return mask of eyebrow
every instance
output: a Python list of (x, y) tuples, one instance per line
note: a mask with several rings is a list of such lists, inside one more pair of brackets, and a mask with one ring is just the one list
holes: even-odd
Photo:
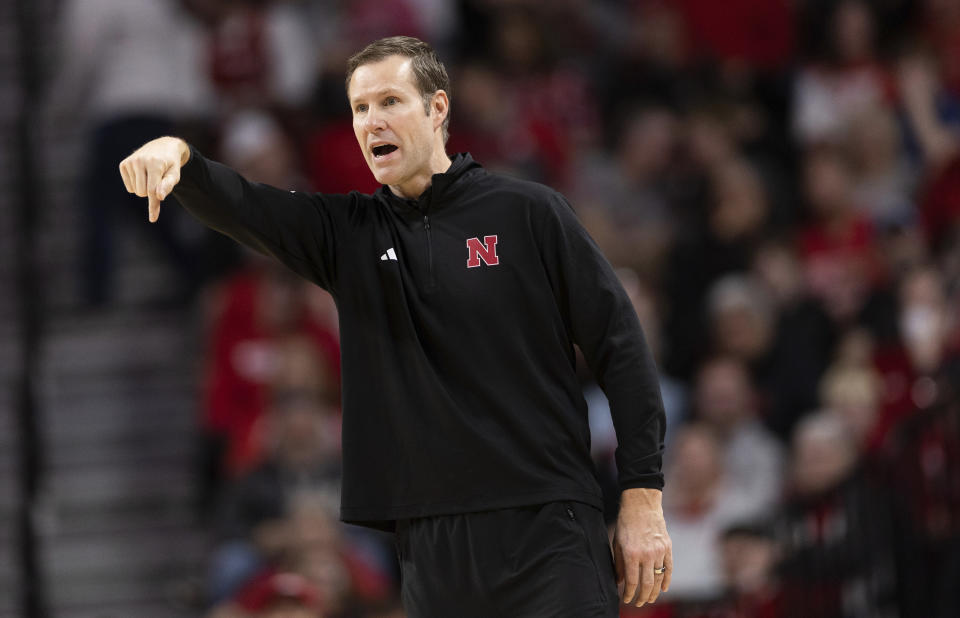
[[(396, 89), (393, 87), (386, 87), (374, 93), (373, 96), (375, 98), (383, 96), (387, 94), (396, 93)], [(350, 100), (351, 106), (355, 106), (359, 101), (358, 97)]]

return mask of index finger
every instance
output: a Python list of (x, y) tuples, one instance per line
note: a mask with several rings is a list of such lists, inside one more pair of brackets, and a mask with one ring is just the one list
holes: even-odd
[(151, 194), (148, 197), (148, 216), (149, 222), (153, 223), (157, 221), (159, 217), (160, 208), (161, 202), (155, 195)]

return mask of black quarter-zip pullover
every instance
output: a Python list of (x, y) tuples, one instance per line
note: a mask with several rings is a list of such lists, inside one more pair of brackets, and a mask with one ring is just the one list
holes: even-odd
[(373, 194), (332, 195), (291, 192), (249, 182), (235, 172), (192, 151), (173, 196), (203, 223), (258, 251), (273, 256), (304, 277), (331, 292), (339, 309), (343, 388), (343, 476), (341, 516), (344, 521), (391, 529), (395, 519), (486, 510), (573, 499), (602, 507), (601, 494), (590, 455), (586, 407), (575, 372), (575, 342), (609, 398), (619, 444), (616, 456), (621, 488), (662, 488), (661, 463), (665, 421), (655, 368), (634, 309), (612, 269), (560, 193), (542, 185), (487, 172), (467, 154), (456, 155), (448, 172), (434, 175), (431, 186), (416, 200), (398, 198), (385, 185)]

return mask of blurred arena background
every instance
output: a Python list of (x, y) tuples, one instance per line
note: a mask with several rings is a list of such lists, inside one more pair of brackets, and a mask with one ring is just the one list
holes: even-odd
[[(214, 616), (401, 617), (391, 539), (337, 523), (339, 435), (337, 315), (330, 297), (197, 225), (169, 200), (157, 225), (146, 224), (146, 202), (125, 196), (116, 166), (136, 145), (173, 132), (256, 180), (288, 188), (333, 192), (376, 188), (354, 141), (342, 83), (345, 57), (376, 37), (412, 33), (439, 49), (453, 80), (450, 151), (469, 151), (486, 166), (550, 184), (566, 192), (630, 291), (660, 366), (669, 424), (664, 505), (677, 563), (672, 589), (653, 607), (623, 610), (624, 617), (960, 617), (960, 0), (277, 0), (3, 0), (0, 13), (0, 390), (0, 616), (76, 618)], [(614, 519), (613, 435), (601, 390), (584, 374), (599, 474), (610, 491), (608, 520)]]

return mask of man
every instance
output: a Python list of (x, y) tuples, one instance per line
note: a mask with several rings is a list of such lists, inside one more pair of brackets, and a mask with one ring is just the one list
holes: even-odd
[[(340, 312), (343, 388), (343, 477), (341, 517), (344, 521), (396, 531), (404, 604), (410, 616), (617, 616), (616, 580), (622, 581), (622, 601), (642, 606), (669, 586), (673, 561), (661, 505), (664, 418), (655, 370), (636, 315), (617, 278), (562, 196), (545, 186), (488, 173), (466, 153), (449, 158), (445, 150), (450, 105), (447, 72), (427, 43), (395, 36), (372, 43), (349, 60), (347, 86), (357, 140), (372, 173), (383, 186), (373, 195), (310, 195), (247, 182), (232, 170), (206, 159), (181, 140), (167, 136), (148, 143), (119, 164), (127, 189), (149, 200), (149, 220), (157, 221), (161, 201), (170, 194), (205, 224), (277, 259), (333, 294)], [(608, 395), (619, 442), (617, 459), (622, 495), (612, 558), (601, 514), (601, 495), (590, 458), (586, 406), (574, 372), (576, 342)]]

